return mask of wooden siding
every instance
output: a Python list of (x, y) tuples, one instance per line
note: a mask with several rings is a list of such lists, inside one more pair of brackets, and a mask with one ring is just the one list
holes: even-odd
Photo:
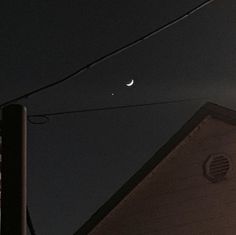
[[(93, 235), (169, 235), (188, 234), (225, 235), (223, 234), (232, 235), (236, 234), (236, 179), (235, 175), (236, 161), (236, 127), (213, 118), (208, 117), (183, 141), (127, 196), (88, 234)], [(209, 155), (217, 153), (225, 153), (231, 158), (233, 169), (227, 179), (218, 183), (212, 183), (205, 178), (203, 174), (203, 164)]]

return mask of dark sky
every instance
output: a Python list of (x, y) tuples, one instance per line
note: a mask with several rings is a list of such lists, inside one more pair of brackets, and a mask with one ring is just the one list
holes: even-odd
[[(234, 89), (236, 83), (236, 3), (232, 0), (217, 0), (198, 12), (163, 32), (124, 52), (104, 62), (72, 80), (21, 101), (28, 109), (29, 114), (121, 105), (190, 98), (206, 97), (206, 100), (175, 104), (78, 114), (74, 114), (51, 118), (49, 123), (42, 125), (28, 125), (28, 202), (37, 235), (71, 235), (138, 169), (152, 156), (155, 151), (170, 138), (204, 102), (211, 101), (236, 109)], [(0, 102), (1, 103), (31, 90), (58, 80), (99, 57), (140, 37), (191, 9), (204, 1), (194, 0), (185, 0), (177, 1), (171, 0), (121, 1), (98, 0), (88, 1), (66, 1), (24, 0), (2, 6), (0, 15), (1, 35)], [(136, 83), (131, 87), (125, 86), (132, 78)]]

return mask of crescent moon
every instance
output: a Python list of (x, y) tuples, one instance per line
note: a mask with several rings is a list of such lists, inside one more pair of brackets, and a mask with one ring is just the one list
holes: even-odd
[(129, 87), (132, 86), (134, 84), (134, 80), (133, 79), (128, 83), (125, 85)]

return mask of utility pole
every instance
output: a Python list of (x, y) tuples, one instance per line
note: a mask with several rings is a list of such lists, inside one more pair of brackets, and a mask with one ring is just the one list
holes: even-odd
[(26, 211), (26, 171), (27, 167), (26, 156), (26, 122), (27, 118), (26, 113), (26, 108), (21, 105), (16, 104), (7, 106), (2, 109), (2, 120), (1, 124), (2, 134), (2, 166), (1, 172), (2, 176), (1, 211), (1, 235), (26, 235), (27, 228)]

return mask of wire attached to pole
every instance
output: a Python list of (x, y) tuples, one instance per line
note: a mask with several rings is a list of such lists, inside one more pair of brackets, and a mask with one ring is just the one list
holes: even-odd
[(28, 206), (27, 207), (27, 223), (29, 230), (31, 234), (32, 235), (36, 235), (36, 234), (32, 221)]
[(191, 98), (187, 99), (183, 99), (175, 100), (163, 101), (147, 103), (139, 104), (122, 105), (118, 106), (103, 107), (97, 108), (89, 108), (85, 109), (73, 110), (57, 112), (50, 113), (34, 114), (28, 115), (28, 121), (32, 124), (45, 124), (50, 121), (50, 117), (59, 116), (65, 115), (82, 113), (93, 112), (111, 110), (126, 109), (130, 108), (134, 108), (150, 106), (159, 105), (163, 105), (170, 104), (187, 102), (203, 100), (207, 99), (205, 98)]

